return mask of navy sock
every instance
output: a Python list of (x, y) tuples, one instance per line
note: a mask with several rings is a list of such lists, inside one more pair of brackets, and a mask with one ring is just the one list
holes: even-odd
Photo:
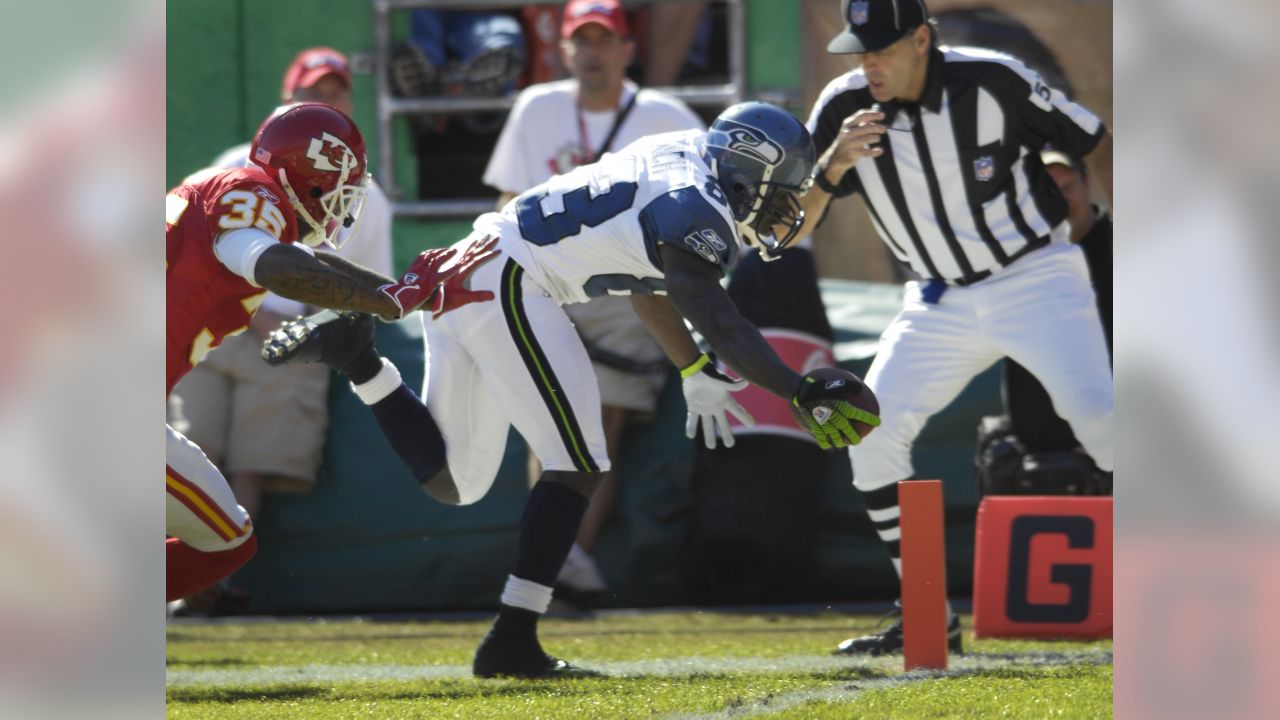
[(540, 615), (533, 611), (506, 605), (500, 605), (500, 610), (492, 628), (493, 634), (508, 637), (531, 637), (536, 640), (537, 621)]
[(440, 472), (446, 461), (445, 443), (438, 427), (426, 406), (411, 389), (402, 383), (396, 390), (370, 407), (382, 431), (399, 457), (411, 470), (420, 483), (427, 482)]
[(542, 479), (535, 484), (526, 503), (522, 517), (517, 556), (513, 576), (549, 587), (553, 585), (576, 538), (588, 501), (586, 497), (560, 483)]

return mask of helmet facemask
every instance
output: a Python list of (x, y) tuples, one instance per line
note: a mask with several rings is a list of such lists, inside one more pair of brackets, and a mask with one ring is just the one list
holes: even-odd
[[(804, 224), (805, 214), (798, 200), (809, 188), (812, 182), (807, 176), (797, 184), (792, 184), (769, 181), (773, 173), (771, 167), (763, 171), (764, 180), (753, 184), (742, 175), (733, 174), (725, 191), (730, 200), (730, 207), (740, 234), (746, 244), (757, 249), (764, 260), (771, 261), (796, 238)], [(786, 229), (781, 239), (777, 237), (775, 230), (779, 225)]]
[(355, 231), (358, 226), (367, 192), (368, 174), (364, 175), (355, 183), (346, 183), (348, 169), (344, 168), (340, 176), (339, 183), (334, 189), (324, 192), (318, 187), (312, 187), (311, 203), (304, 203), (291, 186), (284, 170), (279, 169), (279, 179), (297, 215), (310, 229), (300, 240), (309, 247), (317, 247), (325, 243), (337, 251)]
[(313, 185), (307, 190), (305, 199), (296, 191), (284, 167), (278, 169), (278, 177), (299, 219), (311, 229), (300, 239), (308, 246), (317, 247), (324, 243), (338, 250), (354, 232), (360, 219), (370, 177), (364, 170), (364, 164), (343, 141), (325, 132), (320, 138), (312, 138), (306, 157), (312, 161), (316, 169), (336, 173), (338, 177), (332, 188), (326, 191), (323, 185)]
[[(803, 183), (799, 186), (763, 182), (757, 185), (756, 200), (746, 217), (737, 223), (744, 240), (758, 248), (763, 260), (771, 261), (796, 238), (804, 224), (805, 214), (797, 198), (808, 190), (807, 184)], [(778, 226), (786, 229), (781, 238), (777, 237)]]

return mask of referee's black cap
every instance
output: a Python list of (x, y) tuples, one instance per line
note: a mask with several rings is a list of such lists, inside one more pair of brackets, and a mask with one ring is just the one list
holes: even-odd
[(829, 43), (827, 51), (834, 54), (864, 53), (879, 50), (892, 44), (928, 20), (929, 14), (923, 0), (842, 0), (842, 16), (847, 28)]

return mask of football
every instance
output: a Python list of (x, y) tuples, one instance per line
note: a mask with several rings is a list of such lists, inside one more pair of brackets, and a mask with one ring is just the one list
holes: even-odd
[[(808, 372), (805, 377), (815, 380), (813, 384), (797, 398), (799, 409), (793, 407), (793, 411), (812, 413), (821, 423), (832, 411), (828, 404), (834, 400), (842, 400), (878, 416), (880, 411), (878, 402), (874, 394), (857, 375), (839, 368), (829, 367)], [(854, 421), (853, 425), (856, 432), (864, 439), (875, 427), (866, 423)]]

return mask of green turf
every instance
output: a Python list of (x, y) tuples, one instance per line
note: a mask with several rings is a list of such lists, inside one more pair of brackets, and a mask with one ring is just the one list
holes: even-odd
[(609, 671), (609, 678), (568, 681), (482, 681), (468, 677), (467, 665), (487, 622), (286, 622), (174, 624), (168, 630), (169, 718), (572, 718), (576, 719), (742, 717), (1108, 717), (1111, 693), (1110, 642), (967, 641), (968, 654), (954, 658), (951, 675), (935, 678), (901, 674), (901, 657), (849, 660), (828, 655), (840, 639), (872, 629), (878, 618), (841, 615), (758, 615), (702, 612), (608, 615), (586, 620), (545, 620), (541, 632), (546, 649), (579, 664)]
[(1096, 665), (1068, 665), (1060, 667), (1034, 667), (995, 669), (975, 675), (940, 678), (900, 684), (889, 688), (862, 690), (854, 682), (844, 689), (841, 700), (804, 702), (781, 712), (767, 714), (773, 720), (803, 720), (848, 719), (854, 707), (857, 717), (915, 720), (922, 718), (1061, 718), (1084, 719), (1107, 718), (1112, 716), (1112, 667)]

